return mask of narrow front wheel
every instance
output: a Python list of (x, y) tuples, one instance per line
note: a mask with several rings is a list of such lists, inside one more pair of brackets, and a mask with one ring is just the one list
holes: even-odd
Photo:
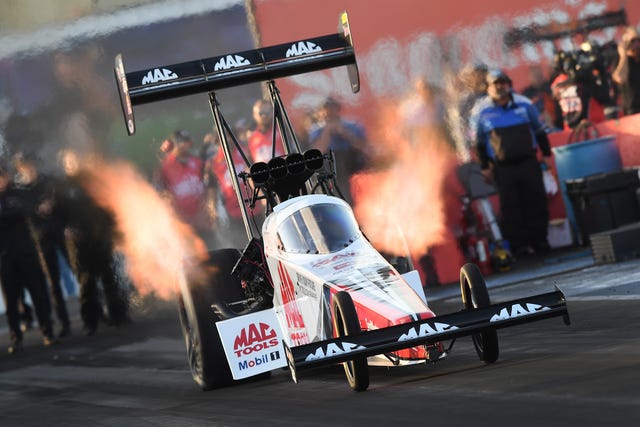
[[(484, 278), (478, 267), (472, 263), (467, 263), (460, 269), (460, 281), (462, 301), (466, 309), (471, 309), (485, 307), (491, 304), (488, 292)], [(494, 363), (499, 358), (499, 348), (497, 331), (490, 328), (472, 336), (473, 342), (477, 353), (480, 359), (486, 363)]]
[[(337, 337), (351, 336), (356, 335), (361, 333), (361, 328), (353, 300), (348, 292), (342, 291), (335, 294), (333, 300), (333, 313), (334, 311), (333, 324)], [(354, 391), (363, 391), (367, 389), (369, 385), (369, 375), (367, 361), (366, 357), (357, 357), (349, 361), (343, 363), (347, 379), (350, 386)]]

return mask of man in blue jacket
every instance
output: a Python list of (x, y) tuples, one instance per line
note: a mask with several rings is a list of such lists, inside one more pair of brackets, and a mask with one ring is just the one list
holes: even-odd
[(544, 126), (540, 123), (537, 110), (529, 99), (513, 92), (510, 78), (502, 70), (492, 70), (487, 74), (488, 96), (479, 100), (473, 109), (471, 123), (475, 136), (477, 155), (485, 179), (495, 181), (500, 199), (503, 234), (510, 244), (515, 256), (549, 251), (547, 238), (548, 216), (547, 200), (542, 175), (542, 171), (537, 156), (537, 148), (542, 151), (542, 162), (551, 168), (551, 153), (550, 146)]

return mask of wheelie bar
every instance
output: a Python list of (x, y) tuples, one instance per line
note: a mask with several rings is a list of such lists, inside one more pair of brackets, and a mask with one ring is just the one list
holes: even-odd
[(541, 320), (562, 315), (565, 324), (569, 325), (570, 321), (564, 294), (556, 287), (555, 291), (500, 303), (476, 309), (468, 309), (458, 312), (375, 330), (364, 331), (356, 335), (351, 335), (294, 347), (285, 347), (289, 366), (293, 379), (297, 382), (297, 371), (339, 363), (358, 357), (367, 357), (424, 344), (430, 344), (463, 336), (473, 335), (489, 329), (498, 329)]

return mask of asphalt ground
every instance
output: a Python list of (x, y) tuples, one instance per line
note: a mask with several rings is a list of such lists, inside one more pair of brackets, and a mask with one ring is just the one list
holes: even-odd
[[(372, 367), (369, 391), (352, 393), (339, 366), (309, 372), (295, 385), (286, 370), (273, 371), (271, 378), (202, 393), (190, 377), (174, 301), (135, 300), (133, 323), (121, 329), (102, 325), (94, 337), (81, 334), (76, 300), (69, 300), (74, 319), (74, 335), (53, 346), (44, 348), (36, 331), (27, 332), (25, 352), (17, 355), (0, 354), (0, 426), (79, 426), (322, 425), (393, 425), (406, 422), (454, 426), (541, 425), (640, 426), (640, 259), (597, 266), (582, 247), (517, 261), (510, 272), (487, 277), (493, 303), (546, 291), (558, 286), (566, 295), (572, 324), (566, 327), (558, 317), (499, 331), (501, 355), (496, 364), (485, 365), (477, 359), (470, 338), (457, 339), (448, 358), (436, 364), (389, 369)], [(438, 315), (458, 310), (461, 305), (456, 285), (426, 290), (431, 306)], [(1, 332), (0, 346), (7, 347), (7, 334)]]

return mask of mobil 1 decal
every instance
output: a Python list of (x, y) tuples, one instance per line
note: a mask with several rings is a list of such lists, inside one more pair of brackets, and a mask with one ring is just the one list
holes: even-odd
[(234, 379), (240, 379), (250, 377), (264, 372), (283, 367), (287, 364), (282, 341), (282, 334), (276, 314), (272, 309), (268, 309), (216, 323), (229, 365)]

